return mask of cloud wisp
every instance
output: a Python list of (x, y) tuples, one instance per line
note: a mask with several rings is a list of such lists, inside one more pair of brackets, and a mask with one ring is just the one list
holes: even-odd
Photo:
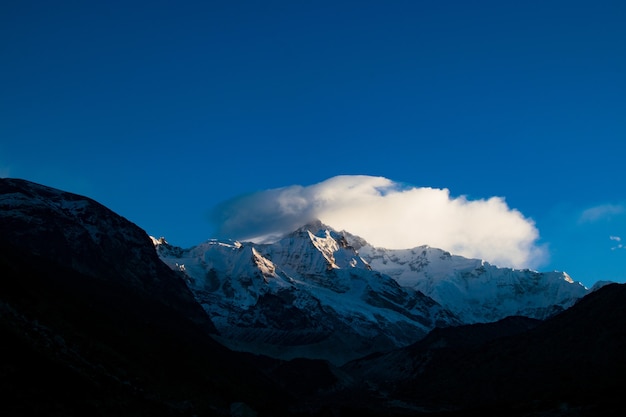
[(399, 249), (427, 245), (440, 248), (463, 256), (483, 259), (500, 266), (521, 267), (535, 267), (545, 260), (545, 250), (536, 243), (539, 235), (533, 221), (523, 216), (519, 211), (509, 208), (502, 197), (492, 197), (488, 199), (470, 200), (463, 196), (451, 198), (449, 190), (406, 186), (383, 177), (361, 176), (338, 176), (310, 186), (296, 185), (263, 191), (234, 198), (216, 207), (212, 217), (217, 226), (218, 236), (242, 240), (263, 241), (272, 240), (316, 219), (338, 230), (344, 230), (362, 237), (374, 246)]
[(610, 204), (604, 204), (589, 208), (583, 211), (579, 218), (579, 223), (593, 223), (602, 220), (609, 219), (614, 216), (622, 214), (626, 212), (626, 208), (622, 205)]
[(622, 238), (618, 236), (609, 236), (609, 239), (612, 241), (616, 242), (616, 245), (612, 247), (611, 246), (611, 250), (616, 251), (614, 250), (621, 249), (626, 249), (626, 246), (622, 243)]

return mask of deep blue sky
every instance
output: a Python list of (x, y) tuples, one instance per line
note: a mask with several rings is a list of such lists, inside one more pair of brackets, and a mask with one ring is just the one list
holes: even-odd
[(624, 1), (315, 1), (171, 1), (24, 1), (4, 2), (0, 7), (0, 176), (20, 177), (90, 196), (143, 227), (149, 234), (166, 236), (175, 245), (190, 246), (212, 236), (214, 229), (206, 215), (216, 204), (243, 193), (295, 184), (309, 185), (339, 174), (377, 175), (413, 185), (444, 188), (472, 199), (503, 196), (509, 205), (535, 221), (551, 259), (541, 270), (561, 269), (588, 285), (599, 279), (626, 281), (626, 251), (615, 237), (626, 239), (626, 191), (623, 166), (626, 142), (626, 12)]

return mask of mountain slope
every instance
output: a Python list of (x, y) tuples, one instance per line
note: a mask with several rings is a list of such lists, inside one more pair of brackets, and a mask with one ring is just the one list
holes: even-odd
[(150, 239), (142, 229), (91, 199), (29, 182), (15, 179), (0, 179), (0, 239), (15, 248), (28, 250), (36, 255), (77, 271), (96, 280), (105, 280), (156, 300), (179, 310), (198, 324), (214, 330), (213, 325), (197, 304), (183, 281), (173, 275), (153, 252)]
[(523, 316), (540, 319), (544, 319), (569, 307), (589, 292), (582, 284), (574, 282), (565, 272), (540, 272), (507, 268), (500, 268), (478, 259), (470, 259), (454, 255), (442, 250), (425, 246), (402, 250), (392, 250), (374, 247), (357, 237), (347, 234), (347, 238), (358, 250), (360, 256), (374, 269), (394, 278), (400, 285), (418, 290), (427, 295), (452, 312), (465, 323), (476, 323), (497, 321), (508, 316)]
[(371, 269), (346, 242), (344, 237), (318, 222), (305, 226), (272, 244), (255, 244), (212, 240), (187, 250), (170, 246), (163, 240), (155, 240), (161, 259), (174, 269), (185, 274), (189, 287), (213, 320), (221, 335), (220, 341), (233, 348), (285, 358), (303, 357), (328, 359), (338, 364), (372, 352), (406, 345), (425, 336), (432, 328), (460, 323), (455, 317), (435, 302), (418, 291), (403, 288), (391, 278)]
[(318, 221), (307, 225), (270, 244), (211, 240), (187, 250), (171, 246), (163, 240), (153, 239), (161, 259), (173, 269), (183, 273), (192, 292), (213, 319), (222, 336), (221, 341), (233, 349), (260, 353), (283, 358), (305, 357), (329, 359), (337, 364), (374, 352), (407, 345), (420, 339), (436, 327), (498, 321), (510, 315), (544, 319), (564, 310), (589, 291), (564, 273), (555, 272), (547, 273), (496, 267), (480, 260), (464, 258), (427, 246), (404, 250), (391, 250), (373, 247), (363, 240), (344, 231), (340, 233)]

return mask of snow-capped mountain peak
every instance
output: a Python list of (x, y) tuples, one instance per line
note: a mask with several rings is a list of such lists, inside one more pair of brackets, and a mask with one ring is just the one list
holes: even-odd
[(282, 357), (319, 357), (339, 362), (378, 350), (406, 345), (422, 337), (435, 326), (445, 326), (460, 323), (455, 317), (431, 299), (412, 289), (403, 288), (389, 276), (373, 271), (341, 234), (319, 223), (301, 228), (271, 244), (210, 240), (187, 250), (156, 242), (157, 250), (163, 261), (184, 275), (186, 281), (198, 300), (209, 314), (222, 335), (221, 341), (232, 348), (255, 351)]
[(331, 228), (319, 222), (314, 222), (306, 225), (287, 235), (282, 239), (272, 244), (258, 245), (260, 251), (269, 255), (273, 261), (285, 266), (290, 272), (306, 274), (312, 274), (321, 273), (327, 270), (346, 268), (355, 268), (370, 269), (366, 262), (360, 257), (355, 249), (349, 245), (345, 237)]
[[(164, 239), (153, 239), (163, 262), (183, 274), (190, 288), (223, 335), (222, 342), (231, 347), (285, 357), (307, 356), (324, 358), (339, 362), (384, 348), (399, 347), (416, 341), (435, 327), (493, 321), (514, 315), (543, 319), (565, 309), (586, 294), (587, 290), (564, 273), (556, 272), (545, 273), (496, 267), (480, 259), (468, 259), (427, 245), (399, 251), (373, 247), (360, 237), (337, 231), (317, 221), (303, 226), (272, 243), (258, 244), (247, 242), (210, 240), (186, 250), (169, 245)], [(329, 344), (337, 344), (340, 335), (347, 350), (328, 353)]]

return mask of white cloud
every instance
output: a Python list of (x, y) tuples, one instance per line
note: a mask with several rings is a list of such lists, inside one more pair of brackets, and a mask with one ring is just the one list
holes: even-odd
[(594, 222), (612, 217), (612, 216), (624, 213), (626, 209), (623, 205), (607, 204), (592, 207), (588, 209), (584, 210), (579, 218), (579, 222), (583, 223)]
[(614, 251), (620, 249), (626, 249), (626, 245), (625, 247), (624, 244), (620, 243), (622, 239), (618, 236), (609, 236), (609, 239), (619, 243), (615, 246), (610, 249)]
[(538, 265), (545, 257), (545, 250), (537, 245), (538, 233), (532, 220), (524, 217), (519, 211), (509, 208), (502, 197), (492, 197), (488, 199), (470, 200), (463, 196), (453, 198), (447, 189), (422, 188), (405, 186), (382, 177), (360, 176), (338, 176), (307, 187), (297, 185), (245, 195), (226, 202), (216, 208), (214, 214), (219, 236), (245, 240), (261, 240), (270, 236), (281, 236), (312, 220), (318, 219), (338, 230), (345, 230), (362, 237), (375, 246), (390, 248), (409, 248), (426, 244), (465, 256), (485, 259), (500, 266), (531, 267)]

